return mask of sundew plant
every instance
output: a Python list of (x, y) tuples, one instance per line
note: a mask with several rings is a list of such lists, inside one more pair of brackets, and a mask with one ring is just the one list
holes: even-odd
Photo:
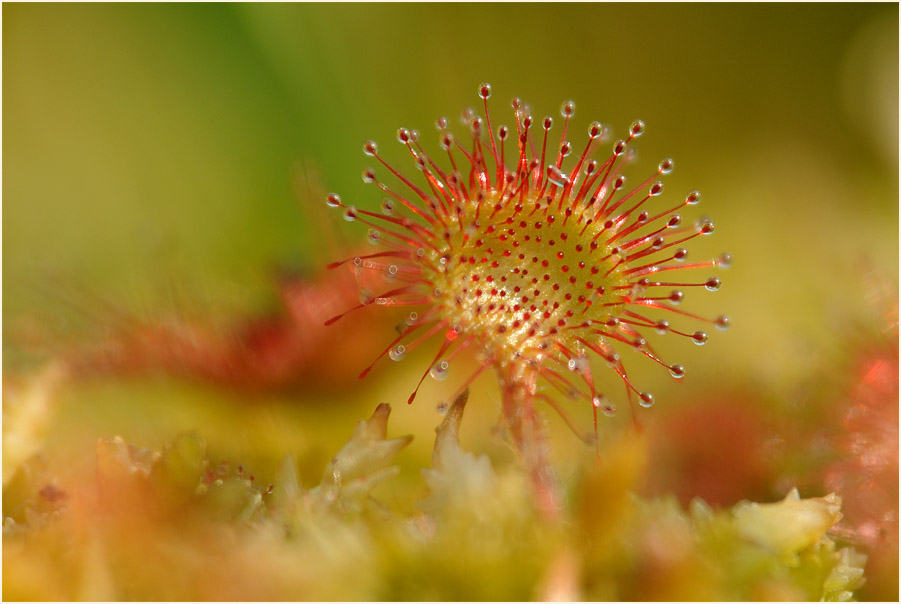
[[(578, 396), (577, 380), (594, 414), (594, 432), (597, 439), (599, 408), (605, 416), (615, 414), (618, 406), (598, 389), (588, 356), (597, 355), (623, 380), (630, 409), (635, 395), (642, 407), (652, 407), (655, 396), (634, 386), (618, 350), (628, 347), (666, 368), (676, 380), (685, 376), (684, 366), (662, 361), (644, 335), (674, 333), (702, 346), (709, 338), (705, 331), (670, 326), (669, 316), (728, 327), (728, 318), (704, 319), (678, 307), (685, 296), (683, 288), (720, 289), (718, 276), (689, 282), (673, 276), (690, 269), (725, 267), (732, 261), (729, 253), (709, 261), (687, 262), (688, 250), (681, 245), (715, 230), (709, 218), (683, 224), (679, 211), (700, 201), (700, 192), (692, 190), (675, 206), (660, 208), (649, 202), (663, 194), (664, 184), (658, 178), (673, 171), (673, 159), (662, 159), (653, 175), (634, 187), (627, 187), (623, 167), (629, 160), (630, 144), (645, 131), (641, 120), (631, 124), (627, 137), (607, 145), (609, 129), (597, 121), (590, 124), (586, 143), (568, 165), (563, 164), (575, 146), (566, 138), (576, 106), (570, 100), (561, 106), (563, 122), (559, 139), (548, 141), (555, 120), (548, 115), (538, 122), (520, 98), (512, 99), (514, 127), (492, 126), (488, 105), (492, 86), (482, 83), (477, 92), (484, 104), (484, 118), (467, 109), (463, 117), (471, 132), (473, 143), (462, 146), (448, 129), (448, 118), (438, 119), (439, 145), (449, 155), (444, 169), (425, 152), (416, 130), (399, 129), (396, 138), (408, 149), (425, 182), (418, 185), (380, 158), (376, 142), (366, 142), (363, 152), (379, 161), (404, 189), (402, 194), (378, 178), (374, 169), (364, 171), (364, 182), (376, 185), (385, 196), (380, 214), (345, 205), (336, 193), (327, 197), (330, 205), (343, 208), (344, 219), (369, 225), (368, 238), (384, 250), (332, 264), (331, 269), (350, 263), (355, 270), (379, 271), (385, 282), (385, 292), (364, 292), (360, 307), (371, 305), (424, 307), (410, 313), (400, 334), (381, 355), (397, 360), (434, 336), (442, 341), (436, 356), (421, 377), (446, 378), (452, 358), (471, 345), (481, 357), (480, 367), (458, 388), (465, 389), (485, 368), (493, 367), (501, 387), (503, 418), (513, 444), (528, 465), (544, 505), (552, 505), (543, 453), (543, 438), (534, 407), (539, 396), (565, 415), (550, 396), (538, 392), (539, 377), (572, 398)], [(600, 160), (592, 157), (601, 144), (610, 148)], [(534, 124), (541, 134), (540, 143), (529, 137)], [(512, 168), (504, 163), (508, 152)]]
[(3, 598), (8, 600), (351, 601), (896, 601), (898, 597), (898, 345), (897, 216), (898, 10), (896, 5), (476, 4), (170, 4), (7, 4), (3, 5)]

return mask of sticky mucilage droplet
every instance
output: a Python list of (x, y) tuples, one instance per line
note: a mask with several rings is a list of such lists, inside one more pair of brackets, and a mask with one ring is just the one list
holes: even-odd
[(438, 381), (442, 381), (447, 377), (449, 369), (449, 363), (442, 360), (433, 365), (429, 372), (430, 377)]

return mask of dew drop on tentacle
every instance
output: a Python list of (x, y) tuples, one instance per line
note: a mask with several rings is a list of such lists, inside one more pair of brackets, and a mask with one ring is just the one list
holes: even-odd
[(480, 138), (481, 134), (482, 124), (482, 119), (477, 116), (471, 119), (470, 124), (470, 128), (474, 138)]
[(370, 290), (365, 288), (361, 288), (358, 295), (360, 304), (365, 306), (371, 304), (375, 301), (375, 297)]
[(666, 158), (659, 163), (658, 167), (658, 171), (662, 174), (668, 174), (672, 172), (674, 165), (674, 161), (670, 158)]
[(375, 156), (378, 152), (378, 148), (377, 144), (373, 141), (368, 141), (364, 144), (363, 149), (364, 153), (369, 156)]
[(357, 216), (357, 209), (353, 206), (347, 206), (344, 211), (342, 215), (345, 221), (352, 222), (356, 220)]
[(369, 229), (367, 233), (367, 239), (369, 243), (373, 245), (377, 245), (381, 243), (381, 234), (379, 230), (373, 229)]
[(687, 196), (685, 202), (688, 205), (695, 205), (699, 203), (701, 197), (701, 193), (696, 190), (692, 190)]
[(393, 216), (396, 212), (395, 205), (393, 201), (389, 199), (384, 199), (381, 203), (381, 210), (383, 215), (389, 216)]
[(566, 174), (561, 171), (560, 169), (555, 166), (548, 166), (547, 171), (547, 177), (550, 182), (556, 185), (561, 186), (565, 186), (569, 180)]
[(716, 260), (716, 264), (718, 268), (724, 268), (722, 269), (728, 268), (731, 266), (733, 259), (732, 255), (728, 253), (722, 253)]
[(636, 120), (631, 124), (630, 129), (630, 133), (632, 137), (638, 137), (642, 135), (644, 131), (645, 127), (644, 122), (640, 120)]
[(700, 234), (704, 235), (708, 235), (712, 233), (715, 229), (715, 224), (709, 219), (704, 218), (700, 223), (699, 230)]
[(654, 395), (648, 392), (644, 392), (639, 395), (639, 404), (643, 407), (647, 408), (652, 407), (655, 401)]
[(575, 104), (572, 100), (564, 102), (561, 106), (561, 115), (564, 117), (573, 117), (575, 110)]
[(575, 357), (570, 359), (567, 364), (567, 368), (571, 371), (583, 373), (589, 370), (590, 365), (589, 361), (587, 357), (582, 356), (580, 357)]
[(376, 182), (376, 176), (374, 170), (370, 168), (368, 168), (363, 171), (362, 175), (362, 179), (365, 184), (370, 184)]
[(340, 197), (336, 193), (332, 193), (327, 196), (326, 203), (329, 207), (340, 207), (342, 204)]
[(678, 379), (682, 379), (685, 375), (685, 371), (684, 367), (678, 364), (674, 364), (669, 366), (670, 373), (672, 377)]
[(479, 95), (482, 99), (486, 100), (491, 97), (492, 88), (490, 84), (486, 83), (482, 83), (479, 87), (478, 91)]
[(406, 349), (404, 345), (398, 345), (391, 349), (388, 354), (390, 359), (393, 361), (401, 361), (405, 356)]
[(602, 395), (598, 395), (592, 399), (592, 403), (595, 408), (600, 409), (603, 414), (608, 417), (612, 417), (616, 415), (617, 409), (615, 404)]
[(692, 334), (691, 338), (694, 343), (698, 345), (702, 345), (706, 343), (708, 339), (708, 337), (706, 333), (702, 331), (697, 331)]
[(717, 291), (721, 286), (721, 280), (716, 277), (710, 277), (704, 284), (705, 288), (709, 291)]
[(730, 325), (730, 320), (726, 315), (721, 315), (714, 320), (714, 325), (720, 330), (726, 330)]
[(438, 381), (442, 381), (448, 376), (449, 368), (449, 362), (442, 360), (433, 365), (429, 371), (429, 376)]

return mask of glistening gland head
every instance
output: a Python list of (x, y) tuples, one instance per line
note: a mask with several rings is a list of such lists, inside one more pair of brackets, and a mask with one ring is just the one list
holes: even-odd
[[(559, 139), (550, 136), (555, 121), (549, 116), (537, 123), (520, 99), (513, 99), (514, 127), (493, 126), (487, 106), (492, 87), (483, 83), (478, 92), (484, 106), (484, 118), (469, 109), (464, 115), (470, 130), (472, 146), (464, 146), (449, 132), (447, 119), (438, 119), (439, 145), (448, 158), (441, 162), (425, 152), (417, 131), (401, 128), (397, 140), (407, 148), (420, 175), (411, 179), (382, 159), (375, 142), (366, 142), (363, 150), (387, 171), (389, 184), (373, 169), (364, 170), (363, 181), (379, 188), (385, 196), (380, 213), (357, 209), (331, 193), (328, 204), (343, 209), (344, 219), (369, 226), (369, 240), (380, 250), (330, 265), (331, 269), (349, 263), (357, 271), (376, 271), (384, 275), (384, 291), (377, 295), (362, 293), (360, 305), (415, 306), (397, 337), (380, 356), (398, 360), (427, 341), (440, 339), (439, 349), (426, 374), (443, 380), (453, 359), (465, 349), (479, 350), (480, 368), (461, 385), (461, 391), (488, 366), (506, 378), (536, 374), (569, 396), (583, 396), (604, 413), (615, 414), (616, 406), (597, 389), (588, 356), (599, 355), (624, 382), (631, 407), (633, 392), (643, 406), (652, 406), (654, 398), (631, 382), (619, 352), (629, 347), (666, 368), (675, 379), (686, 375), (683, 366), (663, 361), (645, 338), (649, 334), (675, 334), (701, 345), (707, 341), (706, 331), (680, 327), (682, 323), (709, 323), (725, 330), (728, 318), (706, 319), (680, 309), (684, 288), (719, 289), (721, 280), (714, 276), (684, 280), (677, 276), (698, 269), (728, 266), (731, 256), (689, 263), (684, 243), (714, 231), (712, 221), (684, 222), (678, 210), (699, 203), (700, 193), (691, 190), (680, 202), (656, 207), (665, 187), (659, 179), (673, 170), (673, 160), (663, 159), (653, 174), (636, 187), (628, 187), (622, 170), (630, 158), (630, 145), (645, 131), (642, 121), (633, 122), (626, 137), (607, 147), (609, 128), (593, 121), (583, 147), (577, 149), (566, 139), (575, 105), (567, 101), (561, 108), (563, 122)], [(601, 146), (612, 150), (598, 159), (592, 157)]]

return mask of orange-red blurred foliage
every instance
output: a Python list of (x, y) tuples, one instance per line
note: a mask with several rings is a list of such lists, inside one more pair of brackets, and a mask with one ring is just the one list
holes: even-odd
[(325, 326), (326, 320), (359, 304), (360, 289), (368, 284), (358, 282), (362, 278), (343, 267), (336, 270), (324, 272), (314, 279), (285, 278), (280, 282), (278, 291), (279, 309), (266, 316), (237, 319), (232, 325), (219, 326), (181, 320), (153, 325), (134, 322), (91, 352), (79, 351), (69, 356), (75, 372), (85, 377), (99, 372), (127, 375), (161, 372), (226, 387), (247, 390), (274, 390), (295, 388), (337, 388), (346, 383), (349, 368), (364, 368), (376, 357), (385, 338), (382, 322), (367, 320), (367, 310), (356, 312), (334, 325)]
[(766, 500), (769, 493), (768, 485), (774, 469), (771, 455), (767, 455), (767, 444), (773, 433), (772, 427), (761, 411), (760, 401), (755, 399), (753, 393), (736, 390), (712, 394), (707, 399), (677, 407), (649, 427), (648, 434), (651, 443), (650, 464), (644, 488), (647, 495), (674, 494), (685, 507), (696, 496), (713, 506), (731, 506), (743, 499)]

